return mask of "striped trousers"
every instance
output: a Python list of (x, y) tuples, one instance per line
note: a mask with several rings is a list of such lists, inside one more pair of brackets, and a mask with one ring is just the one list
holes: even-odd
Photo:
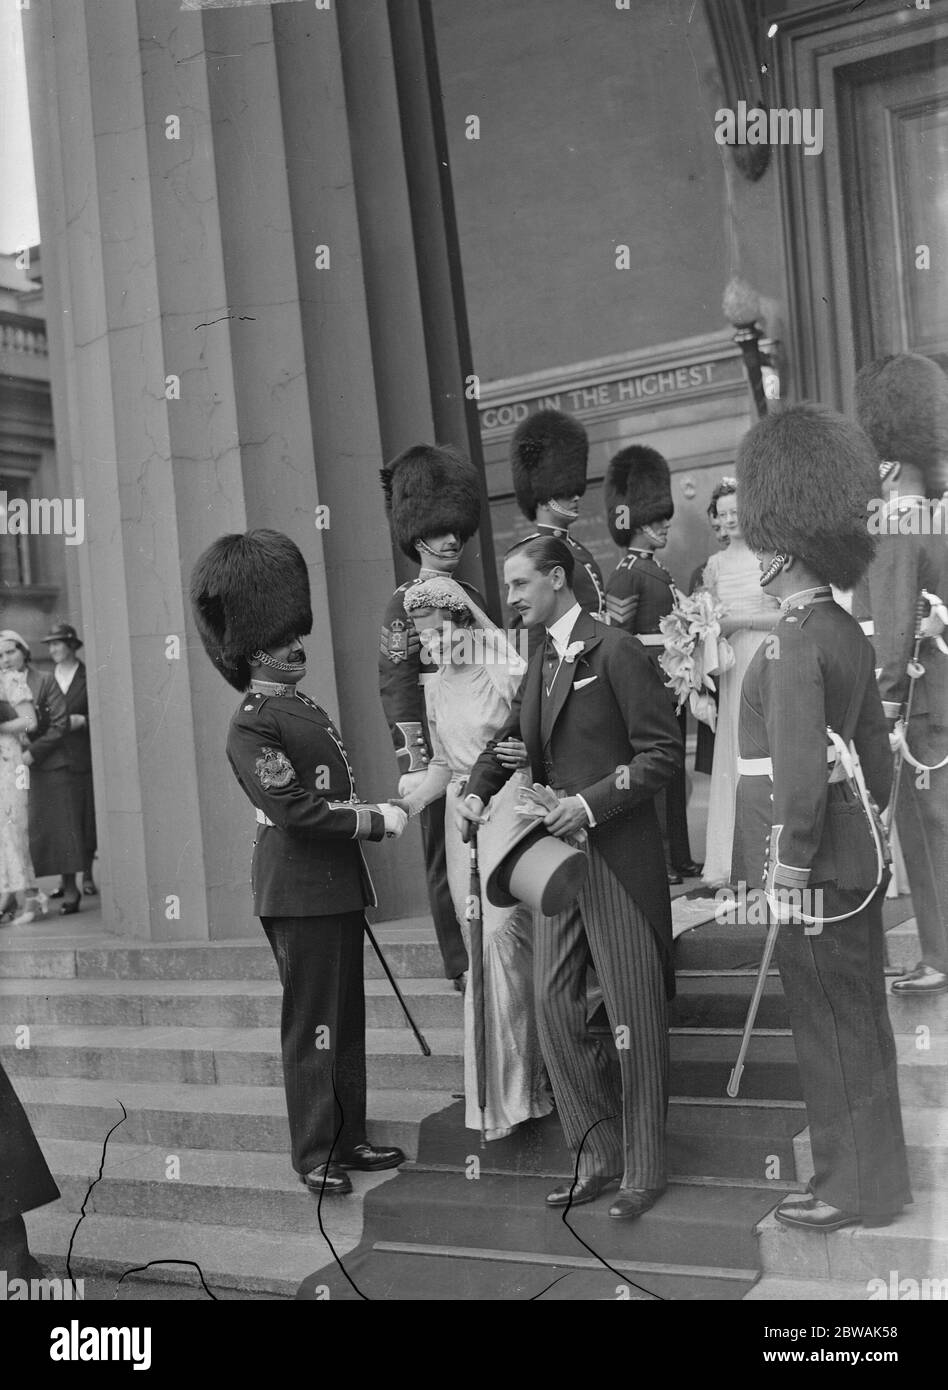
[[(666, 997), (658, 948), (648, 921), (595, 848), (589, 844), (589, 875), (577, 900), (568, 911), (550, 918), (536, 916), (534, 940), (534, 980), (538, 1034), (567, 1143), (579, 1159), (579, 1176), (623, 1174), (624, 1187), (657, 1188), (665, 1182), (665, 1125), (668, 1090), (668, 1033)], [(614, 1042), (589, 1036), (586, 1024), (586, 972), (590, 960), (597, 973)]]

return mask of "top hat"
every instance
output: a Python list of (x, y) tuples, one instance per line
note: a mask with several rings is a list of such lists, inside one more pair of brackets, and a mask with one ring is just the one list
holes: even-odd
[(865, 365), (857, 375), (855, 385), (856, 417), (877, 450), (880, 461), (914, 465), (922, 472), (928, 496), (938, 499), (948, 488), (948, 376), (932, 358), (912, 353), (901, 353), (880, 358)]
[(192, 607), (198, 630), (208, 655), (226, 680), (238, 690), (246, 690), (251, 678), (249, 657), (256, 651), (280, 647), (293, 638), (309, 634), (313, 624), (307, 566), (300, 550), (288, 536), (266, 528), (222, 536), (203, 552), (192, 570), (190, 592)]
[(674, 512), (669, 466), (663, 456), (648, 446), (632, 445), (621, 450), (610, 460), (604, 483), (607, 522), (611, 535), (618, 546), (627, 547), (633, 533), (656, 521), (671, 518)]
[(515, 496), (522, 512), (529, 520), (535, 520), (538, 505), (548, 503), (552, 498), (584, 495), (586, 488), (588, 437), (585, 429), (578, 420), (558, 410), (544, 410), (532, 414), (517, 427), (511, 442), (511, 463)]
[(477, 842), (481, 878), (487, 899), (496, 906), (511, 906), (521, 901), (545, 916), (553, 916), (567, 909), (576, 899), (587, 877), (589, 860), (586, 854), (552, 835), (534, 819), (518, 814), (517, 809), (522, 782), (515, 775), (490, 802), (490, 816), (478, 829)]
[(870, 440), (857, 424), (819, 405), (799, 404), (783, 408), (757, 421), (741, 442), (737, 460), (739, 520), (744, 539), (751, 548), (771, 550), (796, 557), (822, 581), (847, 591), (865, 574), (874, 553), (875, 539), (868, 527), (869, 505), (878, 492), (878, 463)]
[(67, 643), (75, 650), (81, 647), (83, 643), (76, 630), (71, 624), (60, 622), (41, 640), (46, 643), (57, 641), (62, 641)]
[(481, 486), (478, 472), (462, 453), (454, 448), (419, 444), (405, 450), (380, 471), (387, 512), (397, 544), (410, 559), (418, 561), (417, 540), (456, 533), (463, 544), (477, 532), (480, 524)]

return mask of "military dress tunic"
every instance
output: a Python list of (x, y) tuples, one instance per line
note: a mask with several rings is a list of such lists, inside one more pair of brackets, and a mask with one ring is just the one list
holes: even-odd
[[(948, 506), (920, 496), (901, 496), (884, 509), (876, 555), (869, 572), (869, 595), (880, 690), (885, 714), (892, 721), (906, 716), (911, 683), (907, 666), (914, 655), (920, 596), (924, 590), (948, 603)], [(911, 890), (923, 965), (948, 973), (948, 765), (926, 774), (906, 762), (900, 776), (896, 822)], [(906, 735), (911, 754), (922, 764), (935, 769), (948, 752), (948, 657), (933, 638), (924, 638), (917, 654), (922, 671), (914, 683)]]
[(255, 914), (261, 917), (323, 917), (359, 911), (377, 902), (359, 842), (366, 840), (381, 841), (385, 836), (384, 819), (377, 806), (365, 805), (357, 799), (351, 762), (338, 730), (327, 713), (301, 692), (274, 696), (250, 690), (231, 720), (226, 752), (236, 778), (257, 812), (258, 828), (251, 875)]
[[(608, 580), (606, 586), (606, 604), (610, 624), (636, 636), (645, 646), (664, 685), (665, 677), (658, 659), (665, 647), (660, 628), (661, 619), (671, 612), (675, 603), (676, 591), (671, 574), (649, 551), (630, 547)], [(661, 794), (665, 802), (664, 817), (659, 804), (659, 814), (665, 825), (666, 858), (673, 867), (690, 867), (691, 853), (687, 822), (687, 783), (683, 765)], [(677, 715), (683, 741), (687, 735), (687, 706)]]
[(887, 731), (875, 678), (873, 652), (857, 621), (835, 603), (827, 588), (796, 607), (789, 599), (773, 631), (752, 658), (743, 683), (740, 713), (740, 758), (732, 876), (748, 892), (763, 886), (772, 897), (793, 889), (804, 912), (822, 918), (853, 912), (872, 893), (869, 902), (844, 921), (805, 924), (798, 919), (780, 927), (775, 956), (788, 1005), (808, 1118), (815, 1171), (809, 1187), (817, 1198), (843, 1211), (867, 1217), (892, 1215), (911, 1200), (898, 1095), (895, 1048), (886, 1002), (881, 904), (885, 883), (873, 894), (878, 863), (865, 812), (846, 781), (832, 781), (827, 727), (855, 746), (869, 791), (880, 807), (887, 801), (892, 775)]

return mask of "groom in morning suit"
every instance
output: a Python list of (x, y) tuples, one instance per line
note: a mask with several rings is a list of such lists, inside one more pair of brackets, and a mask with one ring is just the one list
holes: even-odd
[[(538, 1030), (566, 1140), (579, 1159), (577, 1179), (547, 1195), (552, 1208), (594, 1201), (609, 1184), (621, 1178), (621, 1189), (609, 1215), (632, 1219), (647, 1211), (664, 1191), (668, 1056), (666, 1000), (674, 995), (670, 902), (661, 836), (652, 798), (675, 776), (683, 760), (682, 740), (670, 701), (644, 647), (634, 638), (598, 623), (577, 604), (572, 591), (574, 557), (560, 539), (528, 539), (508, 553), (504, 570), (508, 602), (529, 629), (542, 624), (547, 636), (532, 655), (508, 722), (474, 764), (460, 811), (463, 835), (482, 819), (482, 810), (511, 774), (494, 753), (495, 744), (518, 737), (526, 744), (533, 780), (554, 789), (561, 801), (543, 820), (552, 835), (586, 841), (590, 874), (575, 904), (556, 917), (535, 919), (534, 972)], [(617, 1048), (619, 1075), (598, 1040), (586, 1030), (585, 978), (590, 959), (596, 970)]]

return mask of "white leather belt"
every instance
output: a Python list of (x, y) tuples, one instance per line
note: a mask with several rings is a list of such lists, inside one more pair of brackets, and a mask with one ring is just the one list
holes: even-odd
[[(773, 763), (771, 758), (744, 758), (739, 756), (737, 760), (738, 775), (749, 776), (764, 776), (773, 777)], [(835, 747), (829, 746), (826, 751), (826, 762), (832, 766), (837, 760), (837, 753)]]
[(274, 827), (275, 823), (259, 808), (255, 808), (257, 823), (267, 826)]
[(640, 642), (647, 646), (653, 646), (664, 645), (665, 637), (660, 633), (656, 634), (635, 634)]

